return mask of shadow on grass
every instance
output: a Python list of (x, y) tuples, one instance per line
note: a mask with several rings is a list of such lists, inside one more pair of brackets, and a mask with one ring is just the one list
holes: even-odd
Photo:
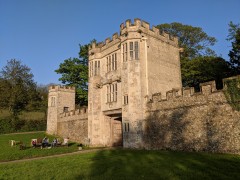
[(240, 158), (234, 158), (237, 156), (231, 155), (214, 154), (200, 153), (192, 153), (168, 151), (157, 151), (135, 150), (107, 150), (103, 151), (99, 151), (90, 161), (92, 162), (90, 174), (86, 175), (80, 175), (75, 178), (77, 179), (82, 179), (86, 178), (95, 179), (214, 179), (235, 179), (239, 178), (240, 173)]

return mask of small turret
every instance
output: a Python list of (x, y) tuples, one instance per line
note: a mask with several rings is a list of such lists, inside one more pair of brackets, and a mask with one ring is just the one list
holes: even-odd
[(61, 113), (70, 111), (75, 109), (75, 87), (63, 86), (49, 86), (48, 101), (48, 106), (47, 125), (47, 133), (52, 134), (57, 134), (57, 125), (60, 114)]

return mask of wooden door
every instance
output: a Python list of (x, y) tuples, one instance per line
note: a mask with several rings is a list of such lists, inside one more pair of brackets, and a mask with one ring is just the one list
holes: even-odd
[(123, 142), (122, 135), (122, 122), (120, 121), (114, 120), (113, 127), (113, 146), (122, 146)]

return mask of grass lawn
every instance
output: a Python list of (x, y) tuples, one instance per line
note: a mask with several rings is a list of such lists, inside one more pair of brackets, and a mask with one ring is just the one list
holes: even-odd
[(102, 150), (102, 151), (59, 157), (24, 162), (5, 164), (0, 164), (0, 179), (240, 179), (240, 156), (236, 155), (213, 154), (203, 153), (188, 153), (182, 152), (160, 151), (130, 150)]
[[(60, 147), (49, 149), (31, 148), (31, 139), (40, 138), (44, 138), (45, 134), (44, 132), (38, 132), (40, 133), (22, 134), (16, 134), (0, 135), (0, 162), (3, 161), (13, 160), (20, 159), (35, 157), (52, 155), (64, 153), (77, 151), (77, 144), (75, 143), (70, 143), (70, 147)], [(24, 150), (20, 150), (18, 145), (16, 146), (11, 147), (9, 144), (9, 140), (23, 141), (22, 142), (28, 147)], [(46, 136), (49, 138), (49, 142), (53, 142), (52, 141), (54, 137), (52, 136)]]

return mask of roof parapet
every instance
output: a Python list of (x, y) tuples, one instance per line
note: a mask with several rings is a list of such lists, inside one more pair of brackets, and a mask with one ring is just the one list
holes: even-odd
[(55, 91), (60, 90), (64, 90), (67, 91), (65, 90), (75, 91), (75, 87), (73, 86), (68, 86), (56, 85), (52, 85), (48, 87), (48, 90), (57, 90)]
[[(167, 41), (174, 42), (171, 44), (177, 45), (178, 43), (178, 38), (173, 36), (169, 36), (169, 34), (165, 32), (160, 33), (159, 29), (154, 26), (153, 25), (151, 29), (149, 23), (138, 18), (135, 18), (134, 21), (133, 25), (130, 18), (125, 21), (125, 23), (121, 23), (120, 28), (120, 35), (125, 33), (124, 32), (129, 28), (135, 27), (142, 32), (142, 30), (143, 30), (151, 35), (157, 36), (162, 39), (164, 39), (164, 37)], [(119, 35), (118, 33), (114, 33), (110, 39), (110, 37), (106, 38), (104, 42), (97, 43), (93, 42), (89, 48), (89, 50), (100, 48), (101, 48), (109, 44), (110, 43), (115, 43), (115, 41), (118, 42)]]

